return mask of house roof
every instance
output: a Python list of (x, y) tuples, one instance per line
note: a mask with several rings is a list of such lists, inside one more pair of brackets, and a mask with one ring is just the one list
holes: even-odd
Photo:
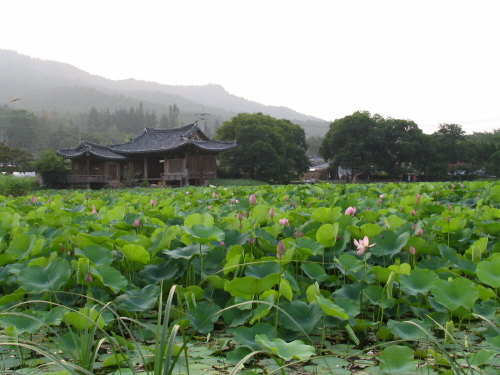
[(82, 140), (80, 144), (76, 148), (72, 149), (61, 149), (56, 152), (57, 155), (68, 159), (75, 159), (84, 156), (90, 156), (92, 155), (96, 157), (111, 160), (124, 160), (128, 158), (123, 155), (118, 154), (112, 151), (109, 146), (105, 146)]
[(127, 159), (127, 155), (154, 153), (162, 152), (177, 151), (188, 149), (198, 149), (205, 152), (217, 153), (231, 149), (237, 146), (235, 141), (220, 141), (212, 140), (204, 134), (195, 121), (195, 123), (178, 128), (170, 129), (159, 129), (146, 127), (138, 136), (125, 143), (105, 146), (101, 146), (88, 142), (83, 141), (79, 146), (74, 149), (62, 149), (57, 152), (58, 155), (67, 158), (72, 159), (91, 154), (105, 159), (116, 160), (120, 160)]

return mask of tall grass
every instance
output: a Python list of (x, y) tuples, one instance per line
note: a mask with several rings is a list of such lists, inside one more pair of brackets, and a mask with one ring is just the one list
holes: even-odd
[(14, 177), (11, 175), (0, 175), (0, 195), (9, 196), (9, 195), (16, 196), (20, 196), (27, 195), (34, 191), (38, 187), (38, 183), (34, 177)]

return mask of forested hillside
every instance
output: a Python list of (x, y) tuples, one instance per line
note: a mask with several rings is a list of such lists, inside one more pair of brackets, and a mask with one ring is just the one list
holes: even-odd
[(255, 113), (260, 112), (279, 118), (284, 118), (302, 126), (308, 136), (323, 136), (328, 129), (328, 122), (305, 115), (284, 107), (267, 106), (232, 95), (219, 85), (212, 84), (203, 86), (176, 86), (136, 80), (132, 79), (116, 81), (92, 75), (68, 64), (31, 58), (12, 51), (0, 50), (0, 105), (7, 104), (13, 109), (25, 109), (41, 116), (49, 115), (49, 120), (56, 120), (74, 130), (86, 127), (83, 119), (93, 108), (104, 116), (108, 113), (112, 114), (118, 111), (142, 108), (145, 113), (155, 114), (157, 120), (169, 115), (169, 108), (175, 104), (179, 109), (179, 124), (187, 124), (202, 118), (208, 132), (212, 133), (216, 127), (241, 112)]

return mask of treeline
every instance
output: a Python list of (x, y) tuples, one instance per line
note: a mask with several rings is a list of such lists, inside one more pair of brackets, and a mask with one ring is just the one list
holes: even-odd
[(13, 109), (6, 105), (0, 107), (0, 143), (22, 149), (34, 155), (38, 155), (45, 150), (52, 149), (71, 148), (77, 146), (82, 139), (99, 144), (105, 144), (125, 142), (137, 135), (146, 127), (172, 128), (184, 125), (179, 119), (179, 107), (175, 104), (169, 107), (169, 112), (160, 116), (153, 111), (144, 110), (142, 104), (137, 107), (123, 108), (112, 111), (108, 109), (98, 109), (93, 106), (89, 112), (77, 114), (46, 112), (36, 113), (21, 109)]
[(368, 177), (375, 173), (384, 173), (395, 179), (401, 179), (409, 174), (422, 175), (426, 179), (448, 179), (452, 174), (458, 178), (474, 178), (478, 176), (500, 176), (500, 131), (475, 133), (467, 136), (459, 124), (441, 124), (438, 130), (432, 134), (424, 134), (415, 122), (373, 115), (368, 112), (355, 112), (354, 114), (335, 120), (322, 141), (318, 151), (325, 160), (330, 160), (332, 164), (353, 170)]

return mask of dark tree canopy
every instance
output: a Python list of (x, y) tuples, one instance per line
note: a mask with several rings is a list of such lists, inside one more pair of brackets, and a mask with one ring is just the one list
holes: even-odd
[(32, 155), (29, 153), (16, 147), (11, 147), (3, 143), (0, 143), (0, 171), (9, 173), (16, 172), (25, 172), (30, 170), (30, 164), (32, 160)]
[(217, 139), (224, 140), (236, 140), (239, 147), (221, 154), (221, 167), (234, 174), (242, 174), (254, 179), (282, 183), (287, 183), (297, 174), (301, 174), (307, 171), (309, 167), (309, 160), (306, 154), (307, 147), (304, 130), (298, 125), (294, 124), (287, 120), (279, 120), (261, 113), (254, 114), (240, 113), (217, 129)]
[(397, 176), (407, 170), (409, 166), (413, 168), (423, 168), (432, 157), (432, 151), (429, 136), (425, 135), (413, 121), (388, 118), (384, 118), (378, 115), (371, 116), (369, 112), (357, 112), (333, 122), (320, 147), (320, 155), (326, 160), (331, 160), (337, 165), (366, 173), (376, 170), (382, 170), (393, 176)]

